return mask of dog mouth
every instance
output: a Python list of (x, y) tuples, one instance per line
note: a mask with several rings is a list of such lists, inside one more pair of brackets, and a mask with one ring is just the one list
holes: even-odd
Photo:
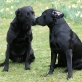
[(32, 18), (34, 19), (28, 20), (27, 19), (26, 24), (30, 25), (28, 26), (32, 26), (36, 25), (36, 18)]
[(36, 24), (38, 25), (45, 26), (47, 24), (43, 23), (43, 20), (40, 20), (40, 18), (36, 18)]

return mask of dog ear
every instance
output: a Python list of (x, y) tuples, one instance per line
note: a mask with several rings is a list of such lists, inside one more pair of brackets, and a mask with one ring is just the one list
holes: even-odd
[(61, 12), (56, 10), (53, 10), (52, 13), (53, 17), (56, 18), (61, 18), (65, 15)]
[(20, 8), (18, 8), (15, 12), (16, 17), (20, 20), (21, 12), (20, 13)]

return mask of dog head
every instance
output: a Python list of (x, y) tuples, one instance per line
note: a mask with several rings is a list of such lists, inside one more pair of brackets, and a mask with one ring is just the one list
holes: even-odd
[(33, 8), (30, 6), (25, 6), (21, 8), (18, 8), (15, 13), (16, 15), (17, 20), (20, 22), (25, 24), (26, 23), (30, 25), (34, 25), (35, 21), (35, 17)]
[(36, 22), (38, 25), (42, 25), (43, 26), (48, 25), (54, 22), (58, 19), (62, 18), (64, 15), (64, 14), (59, 11), (58, 11), (54, 9), (48, 9), (44, 11), (40, 17), (36, 18)]

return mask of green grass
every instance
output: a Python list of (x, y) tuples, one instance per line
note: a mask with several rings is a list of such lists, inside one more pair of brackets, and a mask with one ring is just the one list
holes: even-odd
[[(50, 55), (49, 40), (49, 29), (45, 26), (46, 27), (38, 26), (34, 26), (32, 27), (33, 35), (33, 39), (32, 44), (35, 54), (36, 59), (35, 60), (30, 66), (31, 66), (31, 70), (27, 71), (29, 70), (24, 70), (24, 63), (12, 63), (10, 60), (9, 68), (9, 72), (2, 72), (3, 67), (0, 67), (0, 82), (81, 82), (82, 80), (82, 70), (76, 71), (78, 70), (73, 70), (73, 79), (68, 80), (68, 81), (66, 80), (67, 74), (68, 73), (63, 73), (63, 72), (65, 68), (59, 68), (55, 69), (54, 73), (53, 74), (53, 75), (46, 77), (44, 77), (47, 73), (49, 69), (50, 59)], [(13, 20), (9, 19), (3, 19), (2, 21), (1, 19), (0, 30), (0, 62), (3, 62), (5, 58), (6, 42), (5, 37), (6, 39), (6, 34), (9, 27), (9, 23)], [(82, 31), (82, 26), (81, 22), (79, 25), (79, 23), (75, 23), (67, 21), (70, 27), (71, 26), (73, 30), (73, 32), (74, 30), (82, 41), (82, 34), (81, 29)]]
[[(49, 39), (49, 31), (48, 27), (44, 26), (46, 27), (39, 26), (37, 25), (32, 27), (33, 35), (33, 39), (32, 44), (34, 51), (36, 59), (35, 60), (30, 66), (31, 66), (31, 70), (28, 71), (24, 70), (24, 63), (12, 63), (10, 60), (9, 68), (9, 72), (2, 72), (3, 67), (0, 67), (0, 82), (81, 82), (82, 80), (82, 70), (76, 71), (78, 70), (73, 70), (73, 79), (67, 80), (66, 81), (67, 73), (63, 73), (63, 72), (65, 68), (59, 68), (55, 69), (53, 75), (46, 77), (44, 77), (47, 73), (49, 69), (50, 60), (50, 56)], [(33, 8), (35, 12), (36, 17), (40, 15), (45, 9), (52, 8), (52, 7), (62, 11), (65, 15), (65, 17), (69, 25), (73, 30), (73, 31), (77, 33), (82, 42), (82, 17), (80, 17), (82, 13), (81, 8), (82, 1), (80, 0), (76, 1), (76, 0), (58, 0), (1, 0), (0, 3), (0, 62), (3, 62), (5, 58), (6, 44), (6, 34), (8, 30), (10, 22), (11, 22), (15, 15), (14, 13), (17, 8), (27, 5), (31, 5)], [(78, 16), (75, 16), (77, 11), (78, 14), (78, 10), (79, 12)], [(75, 4), (76, 8), (75, 8), (73, 4)], [(70, 6), (73, 8), (68, 8)], [(12, 2), (7, 2), (7, 1), (11, 1)], [(79, 21), (80, 23), (77, 22)]]

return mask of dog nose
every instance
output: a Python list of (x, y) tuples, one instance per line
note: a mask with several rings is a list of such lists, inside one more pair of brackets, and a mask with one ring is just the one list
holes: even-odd
[(36, 25), (38, 22), (38, 18), (36, 18)]
[(36, 22), (36, 18), (34, 18), (34, 22)]
[(36, 25), (36, 17), (35, 19), (34, 17), (32, 26)]

